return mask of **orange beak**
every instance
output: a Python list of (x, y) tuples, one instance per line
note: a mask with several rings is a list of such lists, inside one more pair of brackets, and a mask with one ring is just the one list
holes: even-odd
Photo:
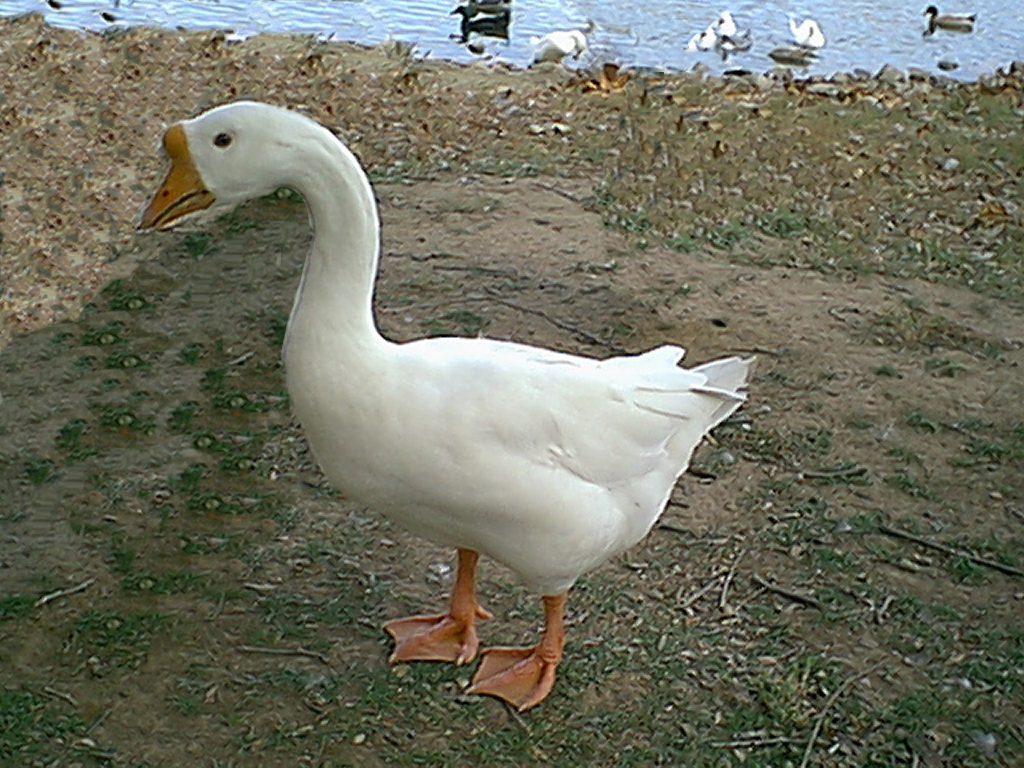
[(179, 222), (185, 215), (210, 207), (216, 199), (206, 188), (190, 154), (184, 130), (180, 124), (175, 124), (166, 131), (163, 138), (163, 147), (171, 162), (171, 167), (161, 185), (149, 203), (138, 225), (138, 229), (167, 229)]

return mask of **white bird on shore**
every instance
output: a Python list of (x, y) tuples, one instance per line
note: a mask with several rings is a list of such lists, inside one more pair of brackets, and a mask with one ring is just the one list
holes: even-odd
[(789, 15), (789, 26), (795, 43), (800, 46), (808, 48), (822, 48), (826, 43), (826, 39), (818, 23), (813, 19), (807, 18), (798, 25), (796, 19), (791, 15)]
[(560, 62), (567, 56), (571, 56), (576, 59), (587, 50), (587, 34), (594, 28), (591, 22), (585, 31), (577, 30), (562, 30), (550, 32), (541, 37), (530, 37), (530, 43), (534, 50), (533, 63), (548, 62)]
[(976, 14), (940, 14), (936, 6), (930, 4), (924, 13), (928, 18), (928, 25), (924, 35), (927, 36), (932, 34), (938, 29), (967, 33), (972, 32), (977, 18)]
[(678, 366), (684, 350), (667, 345), (636, 355), (598, 360), (515, 343), (479, 338), (434, 337), (398, 344), (381, 337), (373, 316), (373, 294), (380, 254), (380, 225), (374, 192), (357, 159), (332, 132), (301, 114), (260, 103), (237, 102), (169, 126), (162, 141), (171, 168), (141, 216), (140, 228), (166, 229), (208, 208), (228, 208), (284, 187), (301, 193), (309, 209), (314, 235), (290, 315), (283, 349), (290, 400), (315, 456), (332, 485), (353, 502), (381, 511), (414, 533), (458, 551), (458, 568), (449, 606), (443, 614), (394, 620), (384, 626), (397, 642), (391, 661), (434, 660), (469, 663), (479, 652), (476, 620), (489, 617), (476, 598), (475, 569), (480, 552), (504, 564), (542, 597), (545, 615), (542, 639), (534, 647), (487, 649), (469, 691), (502, 698), (522, 711), (536, 705), (550, 693), (564, 646), (566, 593), (579, 577), (640, 541), (653, 527), (701, 439), (743, 403), (752, 361), (731, 356), (688, 369)]

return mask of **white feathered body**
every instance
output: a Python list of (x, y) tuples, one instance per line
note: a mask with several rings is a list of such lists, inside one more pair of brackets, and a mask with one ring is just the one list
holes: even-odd
[[(683, 350), (665, 346), (637, 356), (598, 361), (518, 344), (480, 339), (436, 338), (395, 345), (377, 332), (371, 303), (379, 256), (379, 218), (370, 183), (353, 154), (327, 130), (297, 113), (241, 101), (180, 124), (191, 161), (202, 174), (203, 193), (226, 207), (284, 186), (300, 191), (309, 207), (315, 235), (289, 320), (284, 355), (289, 395), (316, 457), (332, 485), (353, 501), (383, 512), (408, 529), (442, 545), (477, 550), (509, 566), (531, 588), (547, 596), (563, 593), (580, 575), (638, 541), (653, 525), (701, 438), (742, 403), (750, 362), (731, 357), (688, 370), (678, 366)], [(173, 220), (151, 211), (147, 217), (158, 223)]]
[(531, 37), (530, 42), (534, 50), (534, 62), (559, 62), (569, 55), (578, 58), (587, 48), (587, 39), (584, 32), (577, 30), (567, 30), (563, 31), (553, 31), (541, 37)]
[(545, 595), (565, 592), (579, 576), (639, 541), (652, 527), (701, 438), (740, 405), (749, 362), (731, 358), (686, 371), (676, 365), (684, 350), (664, 346), (640, 356), (597, 361), (517, 344), (479, 339), (442, 338), (386, 345), (372, 355), (351, 355), (312, 324), (304, 330), (301, 310), (293, 318), (286, 355), (288, 386), (296, 413), (331, 484), (353, 500), (380, 511), (407, 529), (439, 544), (477, 550), (508, 566), (533, 590)]
[(798, 24), (794, 17), (790, 16), (789, 21), (790, 29), (795, 43), (800, 46), (811, 48), (820, 48), (825, 46), (826, 40), (822, 31), (815, 20), (808, 18)]

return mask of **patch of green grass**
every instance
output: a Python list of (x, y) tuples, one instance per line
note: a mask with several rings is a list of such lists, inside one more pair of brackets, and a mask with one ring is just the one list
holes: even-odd
[(100, 294), (107, 302), (107, 308), (112, 311), (137, 311), (152, 306), (152, 302), (140, 292), (128, 287), (127, 282), (122, 279), (116, 279), (107, 285)]
[(110, 321), (98, 328), (89, 329), (84, 331), (81, 338), (81, 344), (88, 346), (108, 346), (124, 342), (122, 336), (125, 331), (126, 327), (124, 323), (116, 321)]
[(699, 249), (699, 242), (692, 236), (688, 234), (676, 234), (664, 241), (664, 247), (682, 253), (693, 253)]
[(95, 369), (98, 364), (98, 358), (92, 355), (84, 355), (77, 358), (72, 365), (73, 369), (77, 371), (90, 371)]
[(916, 479), (913, 475), (906, 471), (899, 471), (888, 474), (885, 478), (887, 483), (914, 498), (925, 499), (931, 501), (938, 501), (940, 498), (939, 494)]
[(209, 232), (196, 231), (187, 233), (183, 239), (182, 244), (185, 251), (188, 256), (193, 259), (197, 259), (210, 254), (215, 250), (212, 247), (212, 236)]
[(240, 210), (236, 208), (230, 212), (221, 216), (218, 220), (225, 225), (225, 235), (232, 236), (243, 233), (258, 226), (256, 221), (242, 216)]
[(56, 475), (55, 463), (52, 459), (32, 454), (28, 454), (22, 457), (22, 474), (34, 485), (41, 485), (53, 479)]
[(206, 391), (217, 391), (223, 386), (227, 377), (228, 370), (228, 366), (216, 366), (205, 371), (201, 382), (201, 388)]
[(93, 610), (85, 613), (75, 622), (71, 630), (71, 649), (78, 648), (85, 654), (96, 656), (102, 663), (133, 667), (139, 666), (151, 645), (154, 636), (171, 618), (166, 614), (155, 612), (122, 612)]
[(205, 346), (198, 342), (192, 342), (182, 347), (179, 353), (179, 358), (188, 365), (196, 365), (200, 358), (204, 356), (206, 352)]
[(825, 456), (833, 450), (833, 434), (831, 430), (820, 428), (811, 428), (800, 430), (785, 428), (766, 428), (754, 425), (750, 430), (728, 428), (719, 430), (717, 436), (723, 444), (756, 460), (789, 465), (809, 458)]
[(964, 446), (964, 451), (976, 461), (999, 464), (1024, 462), (1024, 436), (1019, 428), (1009, 430), (1006, 436), (1002, 439), (972, 435), (968, 437), (968, 441)]
[(907, 414), (905, 421), (907, 425), (918, 430), (931, 433), (933, 434), (939, 432), (942, 426), (940, 422), (931, 417), (922, 411), (916, 410)]
[[(72, 735), (84, 734), (86, 724), (75, 715), (66, 712), (67, 706), (52, 698), (47, 698), (27, 690), (14, 690), (0, 687), (0, 760), (4, 765), (17, 766), (65, 764), (61, 757)], [(41, 762), (35, 762), (41, 756), (48, 756)]]
[(87, 422), (83, 419), (77, 418), (68, 421), (61, 428), (55, 440), (56, 446), (62, 451), (70, 455), (75, 455), (83, 450), (80, 444), (81, 440), (87, 429)]
[(200, 410), (200, 404), (194, 400), (190, 400), (177, 405), (168, 418), (168, 427), (173, 431), (181, 433), (187, 432), (191, 429), (194, 418)]
[(921, 458), (914, 450), (908, 447), (900, 445), (893, 445), (886, 451), (886, 455), (890, 456), (908, 464), (912, 463), (921, 464)]
[(893, 366), (888, 364), (884, 364), (873, 369), (873, 373), (878, 376), (885, 377), (899, 378), (901, 377), (897, 369)]
[(785, 238), (805, 232), (808, 228), (808, 220), (803, 216), (794, 212), (789, 207), (783, 207), (765, 214), (757, 219), (757, 226), (765, 233), (776, 237)]
[(121, 581), (121, 588), (126, 592), (142, 592), (154, 594), (179, 594), (194, 591), (202, 585), (203, 578), (200, 574), (189, 572), (170, 572), (160, 573), (143, 571), (127, 574)]
[(963, 364), (944, 358), (933, 358), (925, 361), (925, 370), (933, 375), (937, 377), (953, 378), (962, 372), (967, 369)]
[(14, 594), (10, 595), (0, 596), (0, 622), (15, 620), (30, 613), (36, 603), (36, 598), (22, 594)]
[(155, 430), (155, 422), (151, 419), (140, 417), (131, 409), (121, 406), (111, 405), (101, 412), (99, 420), (100, 425), (106, 429), (115, 430), (125, 434), (132, 433), (139, 433), (148, 434)]
[(470, 310), (452, 310), (430, 321), (427, 327), (427, 333), (431, 336), (450, 336), (454, 335), (475, 336), (479, 335), (489, 322), (486, 318)]
[(49, 341), (50, 345), (63, 348), (67, 348), (73, 345), (76, 337), (72, 332), (63, 331), (53, 335)]
[(211, 405), (216, 410), (231, 413), (262, 413), (269, 409), (268, 404), (259, 397), (249, 395), (239, 390), (218, 391), (212, 398)]
[(741, 241), (749, 236), (747, 228), (742, 224), (735, 222), (726, 222), (710, 230), (706, 234), (706, 239), (712, 245), (723, 249), (730, 250)]
[(136, 353), (123, 349), (115, 349), (103, 360), (103, 367), (107, 369), (129, 369), (150, 367), (150, 363)]

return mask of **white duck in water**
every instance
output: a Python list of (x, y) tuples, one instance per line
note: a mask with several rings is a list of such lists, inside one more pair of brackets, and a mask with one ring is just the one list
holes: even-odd
[(506, 565), (544, 599), (544, 634), (535, 648), (486, 650), (469, 692), (497, 696), (524, 710), (538, 704), (551, 690), (564, 645), (563, 610), (568, 589), (582, 575), (639, 541), (654, 525), (699, 441), (742, 404), (751, 360), (730, 357), (687, 369), (677, 366), (684, 350), (670, 346), (601, 361), (518, 344), (477, 338), (428, 338), (398, 345), (383, 338), (376, 329), (371, 302), (379, 257), (379, 215), (369, 180), (353, 155), (330, 131), (298, 113), (260, 103), (237, 102), (170, 126), (162, 141), (172, 167), (141, 217), (140, 228), (166, 229), (211, 206), (233, 206), (285, 186), (301, 194), (308, 205), (315, 234), (289, 320), (284, 349), (288, 392), (314, 453), (330, 482), (347, 497), (384, 513), (413, 532), (458, 551), (458, 572), (446, 613), (395, 620), (385, 626), (397, 643), (391, 661), (443, 660), (467, 664), (479, 651), (475, 620), (488, 617), (475, 595), (475, 567), (480, 552)]
[(813, 19), (807, 18), (798, 24), (795, 18), (790, 14), (789, 19), (790, 30), (794, 41), (797, 45), (808, 48), (820, 48), (824, 47), (826, 43), (826, 39), (818, 23)]

